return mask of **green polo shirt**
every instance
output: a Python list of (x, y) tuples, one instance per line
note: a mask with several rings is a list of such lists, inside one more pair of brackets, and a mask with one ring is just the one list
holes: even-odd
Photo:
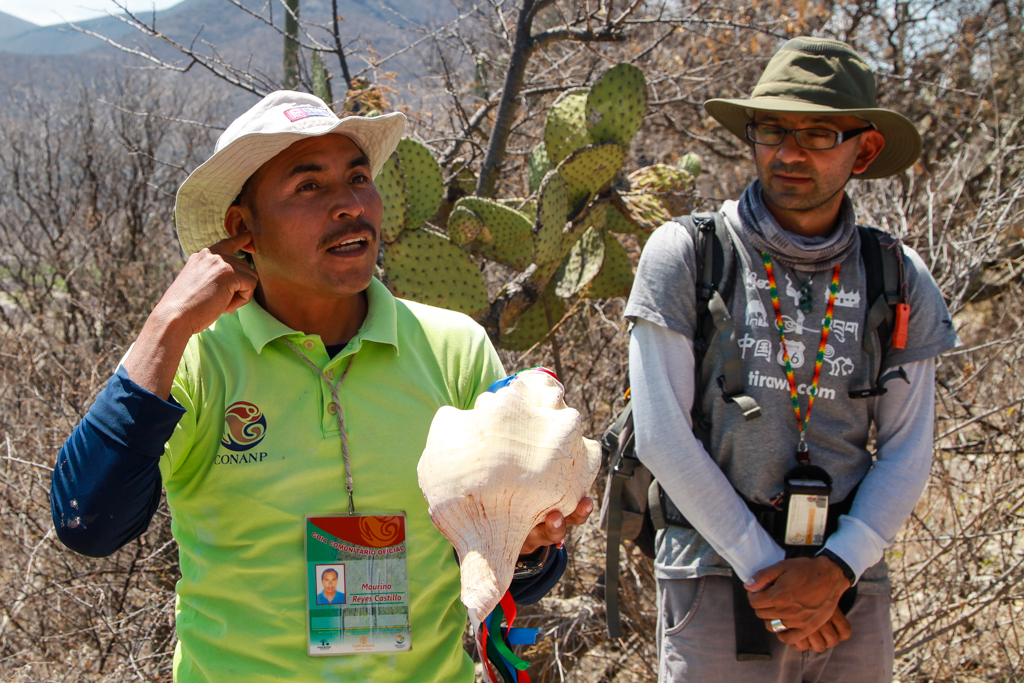
[[(191, 339), (178, 370), (171, 394), (187, 410), (167, 445), (160, 466), (179, 550), (182, 579), (177, 583), (175, 678), (179, 683), (242, 681), (446, 682), (474, 680), (473, 664), (461, 645), (467, 612), (461, 603), (458, 567), (450, 543), (432, 526), (415, 472), (434, 413), (444, 405), (468, 408), (504, 371), (483, 329), (463, 314), (396, 299), (375, 279), (368, 289), (369, 313), (357, 336), (332, 360), (319, 337), (292, 331), (253, 301)], [(335, 406), (328, 386), (283, 340), (288, 339), (336, 382), (353, 355), (350, 371), (339, 392), (349, 445), (357, 511), (406, 510), (412, 651), (390, 654), (308, 657), (305, 619), (306, 569), (303, 546), (304, 516), (347, 512), (345, 474)]]

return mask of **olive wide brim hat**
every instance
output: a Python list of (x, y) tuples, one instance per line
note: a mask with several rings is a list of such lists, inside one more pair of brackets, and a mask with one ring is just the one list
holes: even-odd
[(885, 142), (882, 152), (858, 178), (871, 179), (887, 177), (901, 172), (913, 165), (923, 151), (921, 137), (913, 123), (897, 112), (877, 107), (876, 86), (873, 72), (863, 58), (845, 43), (831, 39), (802, 37), (787, 41), (771, 58), (749, 99), (710, 99), (704, 105), (706, 111), (736, 136), (747, 142), (745, 127), (751, 121), (751, 110), (799, 114), (850, 115), (869, 121), (883, 135)]

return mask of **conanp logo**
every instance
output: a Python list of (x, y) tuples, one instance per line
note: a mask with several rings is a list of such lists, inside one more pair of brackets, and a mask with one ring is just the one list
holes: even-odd
[(247, 450), (259, 444), (266, 434), (267, 422), (260, 409), (254, 404), (242, 401), (238, 401), (230, 405), (225, 411), (225, 427), (221, 445), (231, 450), (238, 452)]

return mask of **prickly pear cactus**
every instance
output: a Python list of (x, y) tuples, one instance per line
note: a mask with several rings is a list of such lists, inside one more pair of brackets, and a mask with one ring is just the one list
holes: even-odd
[(627, 146), (642, 124), (647, 109), (646, 80), (642, 71), (634, 65), (624, 63), (611, 68), (603, 74), (589, 91), (586, 103), (586, 120), (591, 139), (595, 142), (614, 142), (622, 146)]
[(450, 242), (447, 237), (423, 228), (404, 231), (397, 241), (385, 245), (385, 267), (391, 290), (396, 296), (473, 315), (486, 311), (489, 305), (487, 294), (479, 269), (471, 260), (468, 254)]
[(440, 167), (428, 148), (421, 143), (410, 138), (403, 138), (399, 143), (397, 150), (399, 165), (405, 184), (407, 196), (406, 207), (406, 229), (416, 229), (435, 214), (441, 202), (443, 190), (443, 177)]
[(544, 143), (549, 163), (558, 164), (575, 150), (592, 143), (586, 120), (587, 90), (572, 90), (563, 94), (549, 109), (544, 131)]
[[(603, 235), (604, 244), (603, 257), (600, 271), (590, 282), (585, 292), (585, 297), (593, 299), (603, 299), (629, 296), (634, 277), (631, 262), (628, 254), (614, 234), (606, 230)], [(615, 213), (609, 209), (608, 214)]]
[(544, 177), (550, 169), (550, 164), (545, 143), (540, 143), (532, 150), (527, 163), (528, 186), (531, 194), (535, 193), (539, 188)]
[[(549, 107), (542, 139), (525, 160), (528, 197), (493, 200), (465, 195), (475, 179), (468, 168), (450, 168), (449, 199), (442, 203), (443, 174), (424, 145), (405, 138), (376, 181), (384, 203), (384, 269), (391, 288), (397, 295), (478, 315), (490, 309), (479, 261), (498, 261), (522, 273), (543, 291), (551, 321), (541, 300), (515, 314), (501, 315), (498, 343), (506, 348), (526, 350), (548, 335), (550, 323), (562, 318), (569, 297), (611, 298), (628, 295), (633, 281), (632, 259), (616, 235), (633, 235), (642, 246), (652, 231), (672, 217), (686, 212), (701, 168), (700, 158), (688, 153), (674, 165), (654, 164), (623, 177), (622, 169), (631, 140), (641, 127), (647, 110), (646, 81), (640, 68), (622, 63), (602, 74), (591, 88), (568, 90)], [(425, 221), (444, 227), (444, 233)]]
[[(465, 211), (471, 212), (481, 226), (472, 240), (467, 245), (470, 250), (492, 260), (503, 262), (517, 270), (524, 270), (529, 264), (533, 255), (532, 224), (528, 218), (514, 209), (491, 200), (477, 197), (465, 197), (455, 204), (452, 212), (459, 211), (461, 222)], [(460, 235), (452, 237), (451, 219), (449, 219), (449, 237), (456, 243), (464, 236)]]

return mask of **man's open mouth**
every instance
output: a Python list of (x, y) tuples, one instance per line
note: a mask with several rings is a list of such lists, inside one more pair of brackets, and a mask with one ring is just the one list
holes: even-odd
[(351, 237), (340, 242), (327, 249), (328, 253), (341, 254), (356, 252), (366, 247), (370, 244), (370, 238), (362, 234), (361, 236)]

